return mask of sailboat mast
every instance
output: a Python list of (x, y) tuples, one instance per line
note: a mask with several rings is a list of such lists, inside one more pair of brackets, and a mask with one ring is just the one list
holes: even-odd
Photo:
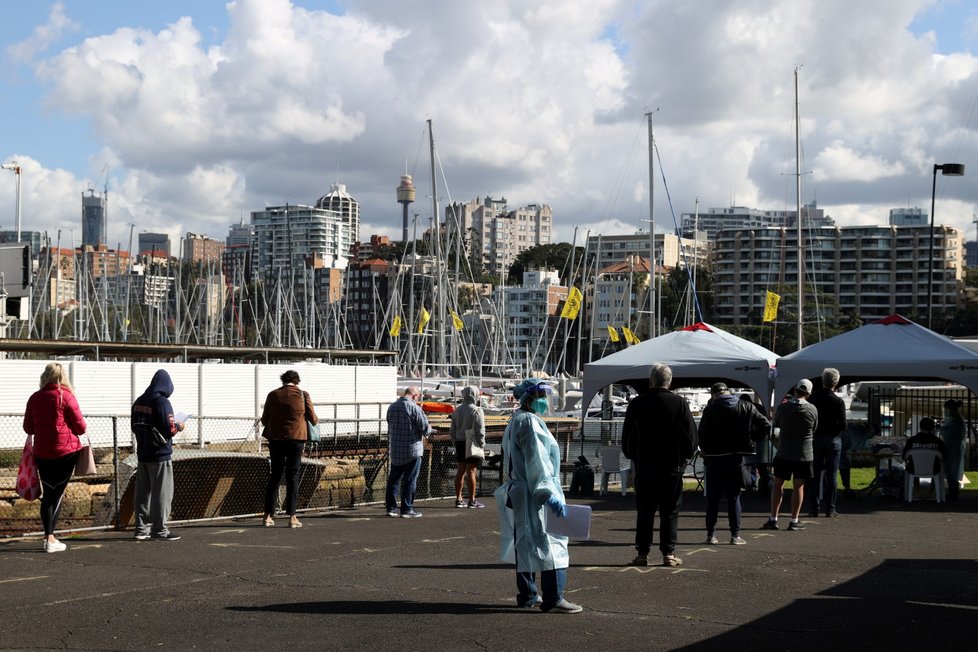
[(432, 359), (441, 371), (444, 367), (445, 359), (444, 307), (442, 262), (440, 242), (440, 229), (436, 181), (435, 150), (432, 126), (432, 119), (427, 120), (429, 136), (432, 200), (432, 210), (434, 233), (434, 249), (435, 267), (434, 274), (435, 284), (433, 288), (434, 302), (432, 314), (432, 321), (434, 322), (435, 342)]
[(649, 175), (649, 193), (650, 197), (649, 208), (649, 261), (650, 265), (649, 288), (649, 338), (657, 337), (656, 327), (655, 284), (654, 280), (656, 271), (655, 260), (654, 225), (654, 145), (653, 116), (657, 110), (645, 113), (648, 121), (649, 155), (649, 163), (648, 167)]
[(798, 66), (794, 71), (795, 109), (795, 134), (796, 156), (795, 166), (796, 188), (796, 218), (798, 254), (798, 299), (797, 322), (797, 347), (799, 351), (804, 347), (803, 326), (804, 292), (804, 256), (803, 233), (801, 206), (800, 141), (800, 130), (798, 90)]

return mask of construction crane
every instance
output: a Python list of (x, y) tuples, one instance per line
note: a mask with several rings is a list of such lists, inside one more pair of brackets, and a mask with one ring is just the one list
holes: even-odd
[(109, 163), (104, 164), (104, 165), (92, 184), (89, 186), (88, 191), (92, 194), (98, 185), (100, 180), (105, 177), (104, 193), (108, 194), (107, 193), (107, 189), (109, 168)]

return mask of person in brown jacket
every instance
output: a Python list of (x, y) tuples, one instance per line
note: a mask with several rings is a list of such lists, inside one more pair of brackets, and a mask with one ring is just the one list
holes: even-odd
[(264, 429), (263, 435), (269, 442), (270, 472), (266, 488), (265, 500), (264, 527), (274, 526), (273, 516), (278, 496), (278, 489), (284, 468), (286, 476), (286, 510), (290, 517), (290, 528), (297, 528), (302, 526), (296, 515), (300, 463), (304, 445), (308, 437), (306, 421), (317, 425), (318, 418), (314, 410), (310, 395), (296, 386), (301, 381), (297, 372), (290, 370), (281, 375), (282, 387), (272, 391), (267, 395), (261, 419)]

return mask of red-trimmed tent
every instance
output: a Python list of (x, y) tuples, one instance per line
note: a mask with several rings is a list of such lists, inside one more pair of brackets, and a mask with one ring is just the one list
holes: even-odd
[(593, 396), (606, 386), (616, 383), (630, 384), (636, 387), (647, 386), (650, 369), (654, 363), (661, 362), (669, 365), (673, 373), (673, 387), (708, 387), (715, 382), (722, 381), (732, 386), (746, 386), (754, 390), (768, 407), (770, 400), (770, 373), (777, 356), (768, 349), (703, 322), (634, 345), (591, 363), (584, 365), (582, 406), (588, 406)]
[(802, 378), (818, 380), (824, 368), (833, 367), (839, 369), (843, 384), (866, 380), (945, 381), (961, 384), (978, 395), (978, 354), (946, 337), (936, 333), (897, 314), (885, 318), (810, 346), (779, 359), (776, 366), (777, 376), (774, 389), (776, 400), (785, 395)]

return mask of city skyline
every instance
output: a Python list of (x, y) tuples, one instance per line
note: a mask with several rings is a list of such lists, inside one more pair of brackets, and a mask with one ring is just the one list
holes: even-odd
[[(109, 188), (107, 245), (127, 247), (130, 230), (168, 233), (174, 241), (190, 231), (223, 240), (232, 224), (266, 206), (313, 203), (337, 182), (361, 205), (360, 241), (375, 233), (400, 239), (401, 211), (394, 192), (402, 173), (412, 174), (419, 192), (411, 208), (426, 229), (432, 211), (425, 119), (434, 121), (440, 215), (448, 203), (504, 196), (510, 208), (545, 203), (554, 209), (554, 242), (570, 242), (574, 232), (633, 233), (649, 218), (646, 113), (651, 106), (667, 194), (656, 162), (655, 208), (657, 229), (673, 229), (671, 212), (737, 205), (769, 210), (794, 210), (794, 123), (793, 68), (799, 64), (803, 194), (841, 225), (886, 223), (889, 209), (904, 206), (930, 210), (932, 164), (958, 161), (969, 167), (961, 180), (938, 177), (936, 221), (956, 227), (971, 240), (978, 196), (978, 11), (965, 2), (800, 2), (785, 6), (741, 7), (712, 1), (685, 8), (616, 0), (588, 4), (501, 2), (490, 6), (438, 3), (438, 23), (430, 21), (434, 3), (390, 3), (240, 0), (232, 4), (176, 2), (153, 6), (70, 1), (6, 6), (0, 40), (6, 74), (0, 77), (0, 161), (18, 161), (23, 171), (23, 230), (72, 231), (76, 245), (81, 242), (80, 193)], [(13, 227), (14, 175), (0, 172), (0, 229)]]

